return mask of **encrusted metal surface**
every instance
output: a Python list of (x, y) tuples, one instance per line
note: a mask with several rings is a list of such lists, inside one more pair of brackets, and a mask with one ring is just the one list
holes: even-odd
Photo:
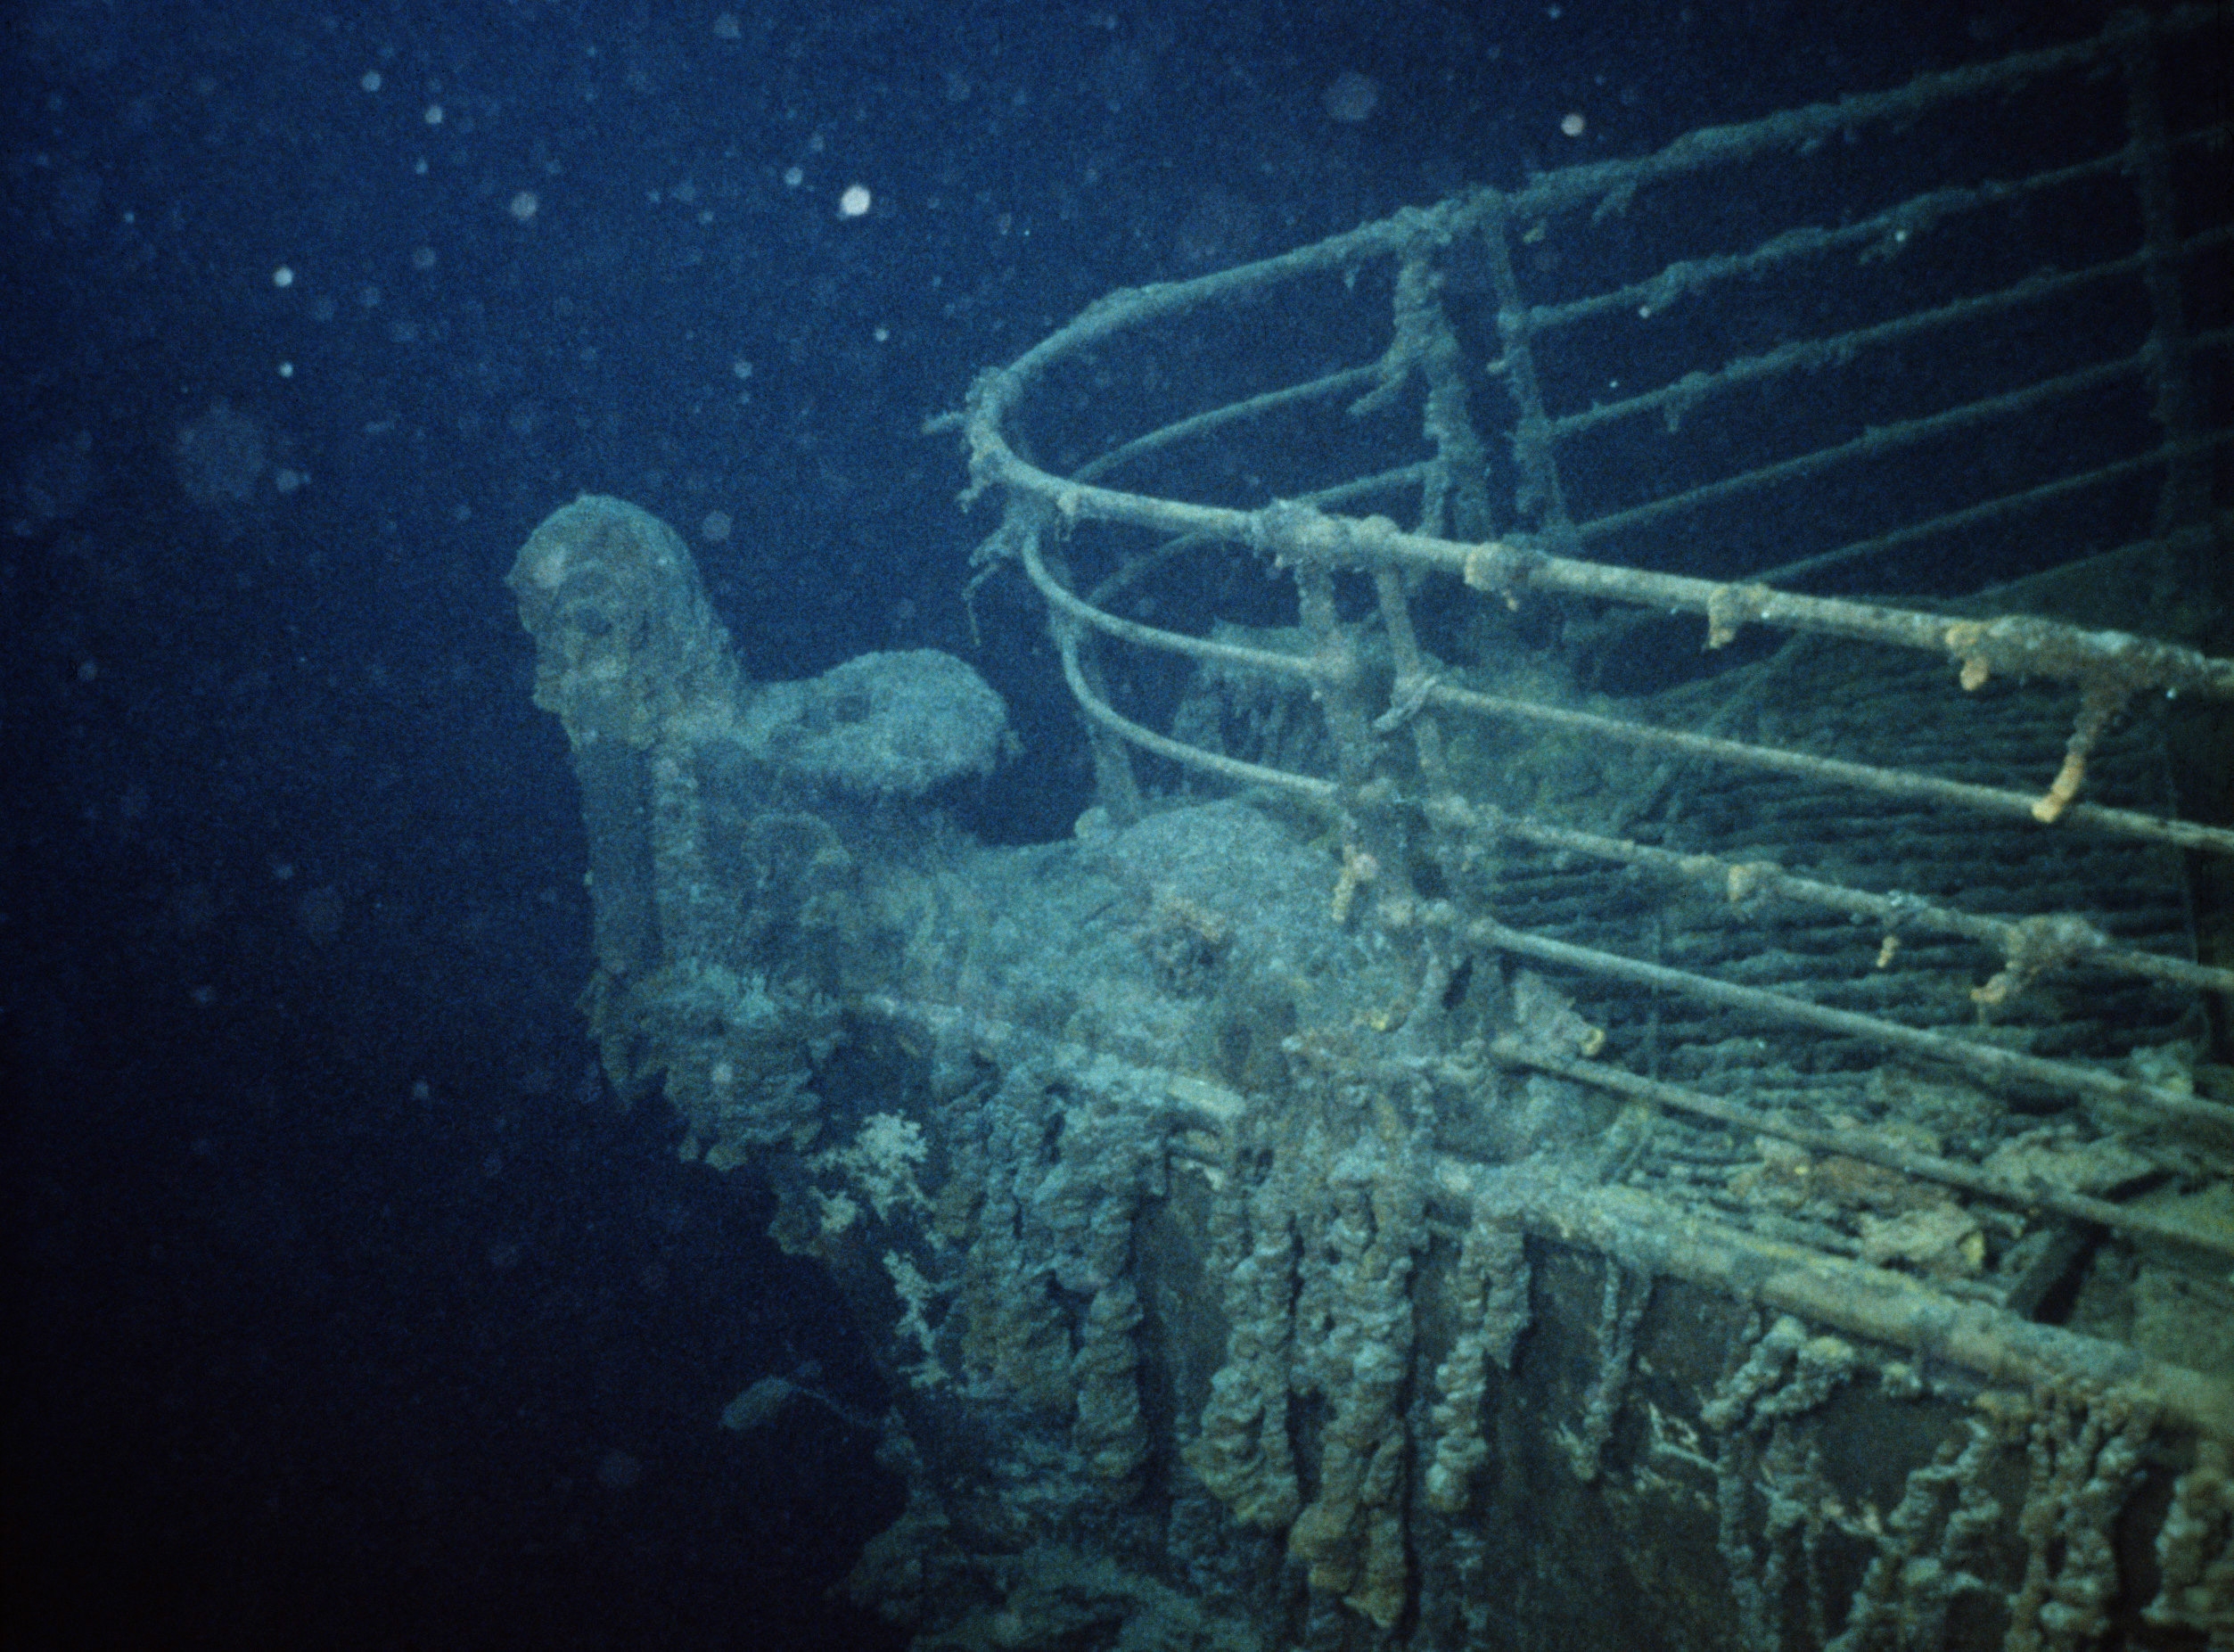
[[(2234, 851), (2222, 741), (2234, 683), (2225, 455), (2230, 226), (2196, 189), (2230, 135), (2181, 58), (2223, 15), (2181, 8), (2080, 44), (1688, 138), (1662, 152), (1469, 194), (1254, 267), (1110, 299), (978, 387), (956, 423), (1004, 518), (981, 562), (1033, 581), (1094, 742), (1100, 799), (1066, 842), (986, 849), (940, 814), (936, 777), (981, 768), (1000, 719), (959, 662), (875, 655), (812, 685), (742, 684), (675, 536), (618, 501), (579, 500), (538, 530), (513, 577), (585, 787), (601, 966), (585, 1001), (617, 1088), (674, 1105), (689, 1155), (768, 1178), (784, 1243), (822, 1260), (887, 1357), (908, 1512), (863, 1559), (856, 1586), (925, 1647), (1887, 1648), (2200, 1647), (2234, 1639), (2234, 1119), (2225, 1067), (2234, 931), (2208, 908)], [(908, 684), (970, 712), (948, 741)], [(2000, 140), (2052, 104), (2037, 155)]]

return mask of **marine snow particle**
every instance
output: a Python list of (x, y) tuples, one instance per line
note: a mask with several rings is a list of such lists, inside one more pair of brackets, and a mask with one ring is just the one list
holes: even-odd
[(1366, 120), (1375, 112), (1381, 100), (1380, 88), (1374, 78), (1356, 71), (1344, 71), (1327, 85), (1321, 94), (1322, 108), (1329, 119), (1345, 124), (1358, 124)]

